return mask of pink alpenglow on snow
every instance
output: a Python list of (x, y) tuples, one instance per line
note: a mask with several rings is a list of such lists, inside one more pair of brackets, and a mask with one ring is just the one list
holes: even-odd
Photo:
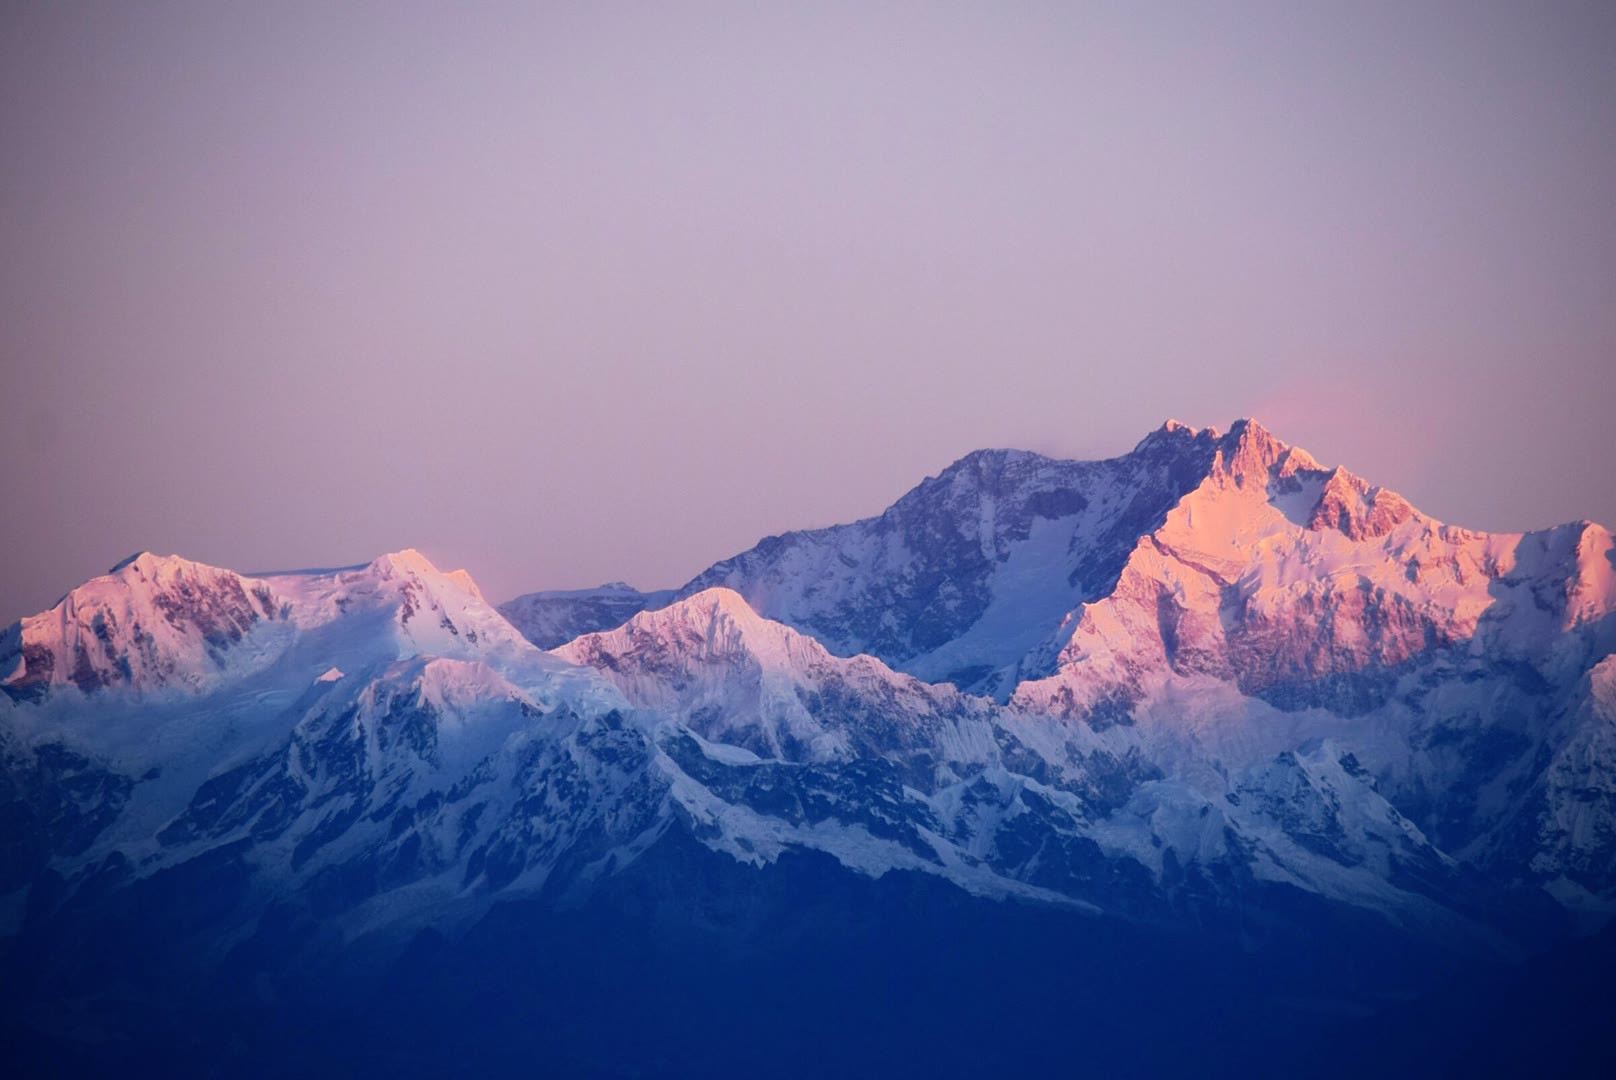
[(1440, 5), (1026, 5), (1012, 15), (978, 6), (761, 5), (743, 14), (710, 6), (356, 4), (341, 14), (300, 2), (218, 8), (156, 0), (138, 5), (8, 5), (0, 29), (0, 502), (0, 624), (41, 609), (130, 551), (150, 547), (232, 567), (355, 564), (407, 541), (475, 573), (490, 599), (625, 580), (642, 589), (670, 586), (768, 534), (875, 513), (916, 478), (979, 446), (1020, 446), (1072, 460), (1116, 455), (1167, 414), (1209, 420), (1252, 414), (1444, 519), (1505, 532), (1587, 517), (1616, 521), (1616, 471), (1607, 467), (1615, 309), (1616, 21), (1609, 5)]

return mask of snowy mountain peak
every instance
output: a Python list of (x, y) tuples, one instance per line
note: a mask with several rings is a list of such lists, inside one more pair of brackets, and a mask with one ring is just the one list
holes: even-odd
[(732, 634), (755, 638), (761, 634), (778, 638), (786, 634), (803, 637), (782, 624), (769, 621), (758, 615), (739, 593), (729, 588), (713, 586), (656, 611), (639, 613), (628, 622), (630, 626), (646, 631), (694, 629), (706, 634), (711, 638)]
[(852, 524), (765, 538), (751, 550), (712, 566), (675, 593), (642, 594), (605, 588), (579, 593), (535, 593), (508, 603), (500, 609), (536, 644), (551, 649), (582, 633), (614, 628), (636, 613), (717, 586), (735, 589), (756, 612), (814, 637), (835, 655), (872, 654), (900, 671), (1004, 699), (1018, 682), (1052, 673), (1076, 609), (1109, 593), (1140, 538), (1162, 527), (1187, 496), (1200, 491), (1203, 503), (1228, 489), (1257, 501), (1283, 497), (1283, 514), (1270, 514), (1277, 528), (1287, 520), (1299, 527), (1311, 512), (1325, 475), (1310, 454), (1284, 444), (1253, 419), (1241, 419), (1226, 433), (1170, 421), (1141, 441), (1132, 453), (1102, 461), (1064, 461), (1020, 450), (984, 449), (966, 455), (910, 490), (879, 516)]
[(1331, 471), (1307, 522), (1307, 527), (1314, 530), (1333, 529), (1356, 541), (1381, 537), (1419, 514), (1414, 507), (1395, 492), (1371, 485), (1343, 468), (1338, 467)]
[[(0, 838), (0, 955), (42, 958), (129, 942), (151, 950), (117, 957), (117, 978), (226, 945), (231, 971), (339, 939), (382, 950), (436, 925), (450, 940), (504, 900), (627, 898), (637, 907), (709, 881), (722, 897), (718, 922), (773, 929), (754, 916), (759, 894), (854, 896), (826, 874), (863, 874), (909, 912), (918, 873), (986, 897), (1021, 896), (1187, 929), (1246, 934), (1267, 923), (1343, 928), (1342, 905), (1439, 942), (1477, 935), (1536, 941), (1574, 916), (1616, 913), (1616, 542), (1588, 521), (1522, 535), (1479, 534), (1426, 519), (1398, 495), (1317, 460), (1246, 418), (1224, 432), (1170, 421), (1119, 458), (1076, 463), (1008, 449), (970, 453), (863, 522), (773, 537), (663, 594), (623, 587), (529, 595), (494, 612), (465, 571), (444, 572), (413, 548), (347, 568), (247, 575), (143, 551), (0, 635), (0, 818), (16, 827)], [(181, 915), (137, 934), (120, 911)], [(533, 923), (512, 906), (486, 925)]]
[(1022, 464), (1046, 462), (1052, 459), (1030, 451), (1008, 448), (983, 448), (966, 454), (942, 470), (937, 479), (948, 480), (958, 477), (976, 477), (997, 475), (1007, 467)]
[[(537, 706), (527, 695), (483, 662), (433, 656), (413, 658), (402, 663), (410, 677), (405, 684), (418, 702), (441, 712), (468, 712), (488, 701), (508, 700), (521, 702), (536, 710)], [(377, 692), (374, 687), (367, 691), (374, 699)]]
[(458, 569), (450, 571), (441, 570), (430, 559), (417, 549), (405, 548), (400, 551), (383, 555), (369, 564), (369, 569), (385, 577), (397, 577), (423, 579), (437, 581), (469, 594), (480, 602), (484, 602), (482, 591), (466, 569)]
[(1266, 485), (1270, 473), (1290, 448), (1255, 420), (1241, 418), (1233, 424), (1228, 433), (1218, 440), (1218, 448), (1213, 467), (1214, 474), (1222, 473), (1241, 487), (1251, 479)]
[(1197, 428), (1172, 419), (1142, 439), (1129, 457), (1158, 457), (1162, 455), (1180, 455), (1186, 467), (1201, 471), (1212, 477), (1222, 477), (1242, 488), (1250, 477), (1261, 484), (1276, 467), (1286, 476), (1304, 469), (1319, 469), (1318, 464), (1307, 452), (1291, 446), (1275, 436), (1257, 420), (1250, 418), (1237, 419), (1225, 433), (1215, 427)]
[(384, 577), (407, 577), (422, 578), (442, 581), (468, 593), (480, 601), (485, 601), (482, 592), (467, 570), (461, 569), (450, 571), (441, 570), (430, 559), (417, 549), (406, 548), (396, 552), (386, 554), (369, 563), (368, 568)]
[(413, 548), (404, 548), (399, 551), (385, 554), (372, 561), (368, 566), (379, 573), (400, 575), (419, 574), (438, 575), (442, 573), (423, 553)]
[(1216, 428), (1199, 429), (1170, 418), (1164, 424), (1147, 435), (1132, 450), (1135, 455), (1176, 447), (1186, 448), (1198, 443), (1205, 445), (1215, 444), (1222, 436)]
[(288, 608), (268, 582), (174, 556), (141, 552), (75, 589), (50, 610), (19, 621), (0, 635), (0, 684), (11, 697), (35, 697), (53, 687), (74, 686), (87, 693), (118, 685), (139, 688), (198, 687), (224, 671), (246, 640), (266, 625), (285, 621)]
[[(1205, 481), (1195, 498), (1201, 503), (1231, 493), (1243, 493), (1259, 503), (1266, 501), (1292, 522), (1315, 531), (1334, 530), (1357, 542), (1382, 537), (1406, 522), (1421, 517), (1417, 510), (1397, 493), (1370, 484), (1342, 467), (1324, 468), (1307, 450), (1286, 444), (1253, 418), (1237, 419), (1225, 435), (1216, 436), (1216, 428), (1194, 433), (1180, 425), (1163, 427), (1141, 446), (1163, 446), (1173, 440), (1214, 438), (1215, 448)], [(1254, 509), (1243, 511), (1250, 527), (1261, 512)], [(1201, 521), (1209, 515), (1203, 506)]]
[(585, 635), (555, 650), (555, 654), (572, 662), (611, 670), (614, 665), (600, 661), (603, 656), (628, 654), (654, 655), (670, 663), (704, 663), (719, 660), (754, 663), (763, 668), (785, 669), (820, 660), (829, 655), (818, 642), (780, 623), (761, 617), (736, 590), (715, 586), (654, 611), (641, 612), (616, 631)]
[[(987, 704), (964, 697), (951, 688), (930, 686), (867, 656), (835, 657), (813, 638), (757, 614), (734, 589), (711, 588), (657, 610), (638, 614), (617, 630), (583, 636), (554, 651), (560, 658), (598, 670), (637, 707), (676, 719), (708, 741), (738, 747), (759, 758), (795, 762), (845, 760), (862, 752), (907, 753), (946, 717), (959, 717)], [(929, 772), (915, 780), (929, 783)]]
[(1278, 459), (1276, 477), (1280, 479), (1287, 479), (1299, 473), (1319, 471), (1323, 468), (1308, 452), (1298, 447), (1291, 446)]
[(549, 590), (524, 595), (500, 605), (499, 610), (528, 640), (541, 649), (554, 649), (584, 634), (617, 628), (641, 610), (660, 608), (675, 596), (673, 589), (644, 594), (622, 582), (613, 582), (591, 589), (567, 590)]
[[(420, 552), (407, 548), (358, 567), (249, 576), (179, 557), (142, 552), (69, 593), (52, 609), (20, 621), (0, 634), (0, 689), (13, 699), (36, 698), (58, 687), (90, 693), (119, 688), (138, 694), (165, 692), (199, 694), (272, 665), (300, 639), (330, 640), (333, 649), (356, 620), (377, 620), (391, 627), (392, 646), (380, 660), (427, 654), (474, 659), (494, 651), (503, 656), (542, 655), (489, 606), (466, 571), (441, 572)], [(308, 674), (311, 680), (328, 662)]]
[(1251, 417), (1244, 417), (1236, 420), (1230, 426), (1227, 437), (1239, 441), (1253, 441), (1275, 443), (1280, 442), (1261, 422)]
[(110, 568), (107, 572), (109, 574), (116, 574), (138, 560), (154, 556), (152, 552), (146, 550), (142, 550), (134, 553), (119, 562)]
[[(710, 613), (714, 618), (738, 620), (751, 625), (758, 625), (764, 622), (739, 593), (732, 589), (724, 587), (713, 587), (693, 595), (676, 604), (670, 606), (666, 611), (683, 613), (690, 612)], [(647, 620), (653, 619), (654, 615), (636, 617)]]
[(148, 550), (143, 550), (132, 555), (118, 563), (100, 578), (92, 579), (80, 588), (87, 588), (108, 577), (154, 581), (173, 580), (186, 575), (201, 575), (223, 573), (234, 573), (173, 554), (159, 555)]
[[(1541, 609), (1560, 626), (1604, 618), (1612, 570), (1602, 537), (1563, 532), (1514, 552), (1519, 538), (1472, 533), (1433, 522), (1400, 497), (1279, 439), (1257, 420), (1242, 417), (1225, 432), (1169, 421), (1122, 457), (1096, 462), (1063, 461), (1025, 452), (989, 449), (967, 455), (909, 491), (878, 518), (773, 538), (713, 566), (678, 592), (690, 599), (717, 585), (734, 590), (757, 615), (797, 629), (838, 657), (866, 653), (921, 679), (1061, 713), (1089, 714), (1148, 696), (1156, 680), (1197, 676), (1234, 677), (1242, 691), (1286, 703), (1338, 697), (1350, 712), (1368, 701), (1375, 673), (1472, 637), (1484, 612), (1494, 633), (1507, 622), (1519, 652), (1549, 631), (1532, 622)], [(586, 595), (535, 594), (503, 608), (530, 639), (551, 647), (583, 632), (604, 630), (673, 599), (666, 594), (609, 594), (601, 589)], [(703, 621), (702, 641), (723, 604), (682, 614)], [(1565, 595), (1528, 605), (1529, 589), (1557, 588)], [(722, 642), (750, 617), (732, 605)], [(1579, 556), (1569, 549), (1580, 542), (1594, 554)]]

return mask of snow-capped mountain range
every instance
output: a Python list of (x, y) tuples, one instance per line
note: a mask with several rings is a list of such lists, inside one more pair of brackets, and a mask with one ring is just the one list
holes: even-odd
[(1163, 926), (1212, 921), (1294, 894), (1361, 913), (1420, 940), (1508, 955), (1616, 912), (1616, 552), (1610, 531), (1585, 521), (1528, 534), (1483, 534), (1448, 525), (1242, 420), (1225, 433), (1169, 423), (1119, 459), (1079, 463), (996, 449), (964, 457), (869, 521), (770, 538), (663, 594), (622, 587), (525, 596), (495, 610), (464, 572), (445, 573), (411, 550), (343, 570), (251, 575), (143, 553), (0, 634), (0, 935), (47, 971), (87, 962), (132, 907), (153, 912), (151, 933), (205, 967), (279, 919), (308, 925), (285, 962), (347, 942), (391, 948), (425, 926), (452, 934), (512, 896), (584, 897), (675, 837), (747, 868), (811, 851), (864, 878), (911, 871), (985, 898), (1012, 898)]
[[(1073, 775), (1094, 748), (1191, 791), (1217, 814), (1229, 813), (1237, 770), (1263, 768), (1318, 739), (1352, 757), (1387, 801), (1446, 857), (1551, 894), (1574, 909), (1608, 913), (1616, 880), (1616, 824), (1608, 727), (1616, 665), (1616, 562), (1609, 530), (1585, 521), (1527, 534), (1484, 534), (1434, 521), (1391, 492), (1281, 442), (1255, 422), (1240, 420), (1226, 433), (1168, 422), (1127, 455), (1107, 462), (1059, 462), (1012, 450), (973, 453), (907, 494), (879, 518), (766, 540), (668, 594), (641, 594), (645, 607), (688, 603), (721, 584), (758, 613), (795, 628), (837, 656), (876, 656), (896, 670), (995, 698), (994, 731), (1037, 749), (1043, 768)], [(653, 656), (640, 615), (619, 631), (637, 644), (606, 651), (586, 636), (559, 651), (606, 672), (642, 705), (661, 707), (642, 681), (623, 682), (624, 652)], [(537, 593), (502, 609), (525, 631), (536, 613), (561, 613)], [(571, 593), (570, 630), (595, 630)], [(751, 715), (709, 700), (706, 715)], [(1174, 850), (1156, 835), (1151, 851)]]

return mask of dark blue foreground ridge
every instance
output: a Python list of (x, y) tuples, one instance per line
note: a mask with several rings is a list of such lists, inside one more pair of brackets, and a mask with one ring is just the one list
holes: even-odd
[(1097, 1075), (1510, 1074), (1574, 1075), (1612, 1050), (1593, 973), (1610, 955), (1616, 881), (1616, 550), (1609, 531), (1585, 521), (1528, 534), (1483, 534), (1433, 520), (1397, 496), (1240, 420), (1227, 433), (1169, 423), (1118, 459), (1069, 463), (1009, 449), (970, 454), (864, 522), (770, 538), (662, 594), (611, 587), (533, 594), (495, 610), (464, 572), (445, 572), (411, 549), (350, 568), (250, 575), (144, 551), (0, 634), (0, 978), (6, 1042), (29, 1075), (355, 1075), (853, 1075), (1089, 1072)]

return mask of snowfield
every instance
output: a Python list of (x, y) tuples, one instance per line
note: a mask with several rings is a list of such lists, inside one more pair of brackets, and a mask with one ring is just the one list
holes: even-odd
[(1402, 499), (1240, 420), (1226, 433), (1169, 423), (1120, 459), (1078, 464), (1008, 450), (973, 453), (865, 522), (768, 539), (673, 591), (538, 593), (494, 610), (464, 572), (443, 573), (413, 550), (342, 570), (253, 575), (142, 553), (0, 636), (0, 803), (24, 836), (0, 865), (5, 933), (116, 907), (121, 894), (222, 862), (238, 880), (225, 923), (244, 927), (287, 904), (316, 904), (326, 933), (351, 941), (468, 924), (502, 897), (586, 893), (677, 834), (746, 866), (769, 866), (788, 852), (820, 852), (860, 876), (920, 872), (982, 897), (1014, 897), (1166, 924), (1205, 908), (1238, 910), (1278, 885), (1371, 915), (1422, 939), (1507, 954), (1537, 934), (1535, 903), (1597, 926), (1616, 908), (1616, 557), (1610, 531), (1585, 521), (1529, 534), (1482, 534), (1433, 521)]

